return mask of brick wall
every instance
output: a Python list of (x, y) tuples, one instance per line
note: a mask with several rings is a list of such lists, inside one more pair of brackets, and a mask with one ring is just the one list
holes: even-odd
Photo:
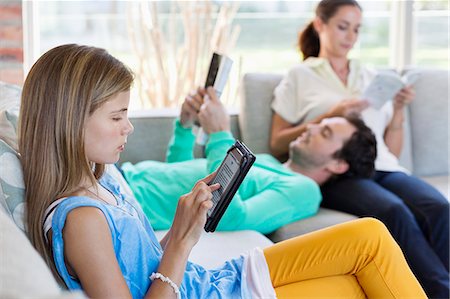
[(22, 0), (0, 0), (0, 81), (21, 85), (23, 84), (23, 63), (24, 59), (23, 52), (22, 5)]

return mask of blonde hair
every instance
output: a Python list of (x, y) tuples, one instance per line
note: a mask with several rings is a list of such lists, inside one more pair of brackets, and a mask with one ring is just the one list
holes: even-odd
[(103, 175), (104, 165), (98, 164), (92, 165), (86, 157), (84, 145), (84, 127), (87, 117), (112, 97), (121, 92), (128, 91), (133, 81), (133, 74), (123, 63), (113, 57), (104, 50), (99, 48), (70, 44), (53, 48), (40, 57), (30, 70), (23, 87), (18, 130), (19, 134), (19, 148), (23, 170), (25, 187), (27, 232), (33, 244), (43, 257), (57, 278), (62, 281), (56, 269), (51, 253), (51, 249), (44, 239), (43, 224), (45, 210), (56, 199), (68, 196), (78, 191), (83, 178), (89, 178), (93, 183)]

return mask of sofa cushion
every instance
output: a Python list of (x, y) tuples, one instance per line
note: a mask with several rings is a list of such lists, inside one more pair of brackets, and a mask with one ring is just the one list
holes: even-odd
[(413, 166), (414, 174), (421, 176), (439, 175), (448, 174), (450, 166), (449, 161), (449, 142), (450, 138), (449, 131), (449, 93), (448, 89), (449, 75), (448, 70), (426, 69), (421, 69), (421, 76), (415, 84), (416, 97), (410, 105), (410, 111), (412, 140), (413, 156), (414, 165)]
[(0, 246), (1, 250), (0, 261), (0, 298), (86, 298), (80, 293), (74, 293), (70, 294), (62, 292), (48, 267), (40, 255), (33, 247), (23, 232), (19, 230), (9, 217), (5, 214), (4, 210), (0, 209)]
[[(225, 232), (203, 233), (199, 241), (193, 248), (189, 257), (190, 261), (201, 265), (207, 269), (212, 269), (219, 266), (228, 260), (238, 257), (242, 254), (256, 247), (264, 248), (273, 244), (267, 237), (255, 231), (247, 230), (241, 231)], [(159, 240), (163, 238), (167, 232), (166, 230), (154, 231)]]
[(439, 191), (449, 200), (450, 200), (450, 193), (449, 184), (450, 178), (447, 174), (443, 176), (435, 176), (421, 177), (421, 179), (422, 179), (428, 183), (433, 186)]
[(239, 118), (240, 131), (242, 139), (247, 146), (255, 153), (270, 153), (269, 143), (270, 141), (271, 121), (272, 117), (271, 103), (273, 99), (273, 91), (282, 79), (282, 75), (257, 73), (248, 73), (243, 76), (241, 92), (241, 102)]
[(25, 205), (24, 200), (24, 192), (25, 194), (22, 169), (19, 158), (16, 152), (2, 140), (0, 140), (0, 203), (6, 213), (12, 217), (17, 226), (24, 231), (24, 209)]
[(270, 234), (267, 235), (269, 239), (274, 242), (278, 242), (314, 231), (327, 227), (341, 223), (353, 220), (359, 217), (342, 212), (328, 209), (324, 208), (320, 208), (318, 213), (314, 216), (286, 225)]

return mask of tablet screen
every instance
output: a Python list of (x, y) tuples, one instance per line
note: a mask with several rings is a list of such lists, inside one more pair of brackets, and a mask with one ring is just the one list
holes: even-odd
[(212, 193), (213, 197), (212, 199), (213, 203), (213, 207), (208, 211), (208, 216), (211, 216), (211, 214), (216, 207), (221, 198), (223, 193), (227, 192), (229, 187), (238, 174), (239, 174), (240, 164), (242, 156), (238, 149), (235, 148), (229, 152), (219, 168), (216, 176), (210, 184), (220, 183), (220, 188)]

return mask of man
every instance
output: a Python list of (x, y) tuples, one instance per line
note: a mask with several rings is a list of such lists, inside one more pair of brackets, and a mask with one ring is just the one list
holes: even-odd
[[(367, 177), (372, 174), (376, 155), (376, 141), (371, 131), (357, 118), (325, 118), (320, 124), (310, 126), (304, 134), (290, 144), (290, 158), (284, 165), (268, 154), (259, 155), (226, 211), (218, 226), (217, 230), (235, 230), (250, 229), (265, 233), (269, 233), (286, 224), (313, 215), (317, 212), (321, 198), (319, 186), (333, 177), (342, 175), (360, 177)], [(211, 87), (207, 90), (198, 89), (196, 94), (186, 98), (182, 106), (180, 116), (175, 122), (174, 134), (168, 148), (167, 163), (152, 161), (146, 161), (133, 165), (126, 162), (122, 167), (125, 176), (136, 197), (155, 229), (168, 229), (171, 225), (179, 197), (191, 190), (196, 181), (217, 169), (230, 147), (235, 141), (230, 131), (229, 115)], [(209, 136), (205, 149), (206, 159), (194, 159), (193, 152), (195, 137), (192, 127), (197, 121)], [(204, 97), (207, 91), (208, 97)]]

